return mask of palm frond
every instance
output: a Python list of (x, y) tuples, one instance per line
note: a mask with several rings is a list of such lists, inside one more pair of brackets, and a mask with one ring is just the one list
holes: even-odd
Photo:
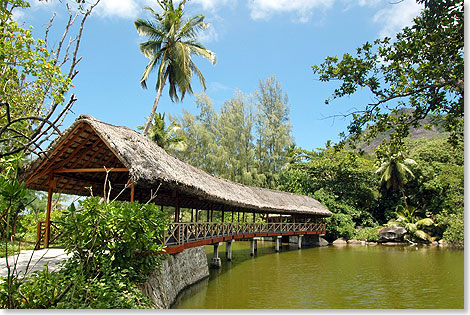
[(431, 226), (435, 223), (434, 222), (432, 219), (428, 218), (423, 218), (425, 219), (422, 219), (416, 222), (416, 225), (419, 226)]
[(154, 68), (158, 60), (154, 58), (150, 60), (145, 69), (141, 79), (140, 82), (143, 89), (147, 89), (147, 80), (150, 73)]

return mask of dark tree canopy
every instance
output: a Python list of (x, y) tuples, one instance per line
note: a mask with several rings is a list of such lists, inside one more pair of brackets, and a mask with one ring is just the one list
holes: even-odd
[[(341, 58), (328, 56), (322, 64), (313, 66), (314, 73), (319, 75), (319, 80), (325, 82), (337, 80), (342, 83), (324, 103), (329, 103), (330, 99), (351, 95), (362, 89), (370, 90), (373, 101), (368, 104), (360, 104), (363, 109), (352, 113), (352, 123), (347, 127), (353, 141), (360, 138), (371, 139), (380, 132), (391, 129), (392, 133), (391, 141), (399, 142), (408, 135), (410, 127), (418, 127), (425, 116), (433, 117), (434, 124), (440, 122), (449, 134), (449, 140), (455, 144), (463, 139), (464, 109), (464, 0), (416, 0), (420, 3), (424, 3), (424, 10), (415, 18), (411, 27), (407, 27), (397, 34), (395, 41), (389, 38), (379, 39), (372, 44), (367, 42), (352, 55), (347, 53)], [(367, 133), (363, 132), (367, 127)]]

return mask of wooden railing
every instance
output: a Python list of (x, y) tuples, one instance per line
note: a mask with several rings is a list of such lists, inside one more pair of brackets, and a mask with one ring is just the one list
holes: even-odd
[[(168, 247), (175, 246), (197, 241), (215, 239), (223, 237), (237, 236), (244, 237), (245, 235), (256, 236), (263, 236), (291, 234), (307, 234), (311, 233), (320, 234), (325, 234), (325, 224), (313, 223), (254, 223), (252, 222), (236, 223), (193, 222), (191, 223), (170, 223), (167, 230), (164, 234), (162, 239), (158, 240)], [(46, 225), (44, 221), (39, 221), (37, 228), (37, 250), (44, 246), (44, 242)], [(51, 220), (51, 227), (49, 245), (57, 241), (61, 234), (57, 226)]]
[[(40, 249), (45, 247), (45, 239), (46, 225), (46, 221), (38, 221), (37, 230), (37, 234), (36, 249)], [(61, 233), (59, 229), (55, 224), (55, 223), (51, 221), (50, 235), (49, 244), (50, 245), (56, 242), (59, 237), (60, 237)]]
[(168, 229), (163, 238), (163, 242), (167, 247), (171, 246), (182, 245), (186, 243), (202, 240), (238, 235), (251, 234), (266, 236), (266, 234), (279, 235), (295, 233), (296, 234), (307, 233), (325, 233), (325, 224), (311, 223), (254, 223), (250, 222), (240, 223), (223, 223), (199, 222), (197, 223), (170, 223)]

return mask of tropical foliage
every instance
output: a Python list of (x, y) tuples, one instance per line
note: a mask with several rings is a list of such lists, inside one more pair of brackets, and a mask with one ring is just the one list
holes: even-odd
[(157, 2), (162, 10), (161, 14), (149, 7), (145, 8), (152, 16), (151, 20), (137, 19), (134, 24), (140, 36), (147, 36), (148, 40), (140, 44), (140, 50), (149, 61), (140, 81), (143, 88), (147, 88), (147, 82), (149, 75), (153, 70), (157, 70), (157, 80), (156, 85), (157, 95), (142, 133), (147, 134), (154, 116), (163, 88), (167, 81), (169, 85), (169, 94), (172, 101), (183, 99), (186, 93), (194, 93), (190, 82), (194, 73), (198, 77), (203, 88), (206, 87), (204, 77), (192, 59), (193, 55), (202, 57), (215, 64), (216, 60), (213, 52), (205, 48), (201, 43), (197, 42), (197, 36), (200, 31), (205, 30), (209, 25), (203, 21), (205, 17), (201, 14), (187, 19), (184, 14), (185, 0), (181, 1), (177, 6), (170, 0), (158, 0)]
[[(371, 155), (363, 155), (346, 149), (330, 148), (310, 152), (298, 148), (292, 151), (291, 163), (280, 173), (278, 184), (280, 189), (312, 196), (321, 202), (333, 212), (333, 216), (327, 219), (327, 239), (332, 240), (338, 237), (350, 238), (355, 237), (372, 240), (377, 238), (377, 227), (392, 221), (408, 229), (413, 241), (428, 241), (441, 238), (455, 245), (463, 245), (464, 235), (464, 199), (463, 146), (454, 147), (443, 138), (408, 141), (401, 152), (414, 161), (411, 166), (414, 177), (409, 177), (407, 184), (402, 186), (399, 190), (387, 189), (386, 185), (382, 185), (382, 176), (375, 172), (374, 162), (378, 157)], [(425, 236), (421, 231), (427, 233), (430, 237)]]
[(421, 240), (419, 241), (432, 242), (437, 238), (431, 236), (427, 230), (426, 232), (426, 228), (430, 229), (434, 225), (434, 221), (430, 218), (421, 218), (416, 215), (417, 211), (415, 207), (398, 205), (396, 213), (396, 218), (388, 222), (386, 226), (402, 226), (407, 232), (405, 239), (412, 241)]
[[(183, 151), (187, 148), (185, 136), (180, 133), (181, 127), (177, 122), (173, 121), (167, 127), (165, 121), (165, 114), (158, 113), (154, 116), (154, 120), (148, 132), (147, 136), (165, 150), (170, 151)], [(143, 127), (139, 127), (139, 129), (143, 129)]]
[[(321, 81), (339, 80), (342, 84), (333, 92), (332, 99), (338, 98), (354, 94), (361, 89), (367, 89), (375, 101), (365, 106), (358, 106), (361, 110), (352, 114), (352, 121), (348, 128), (353, 140), (359, 139), (367, 126), (366, 138), (374, 138), (378, 133), (388, 129), (393, 130), (392, 139), (404, 139), (409, 133), (409, 128), (419, 126), (421, 120), (431, 114), (444, 121), (444, 127), (450, 134), (450, 139), (455, 143), (463, 139), (464, 96), (464, 0), (441, 1), (431, 0), (416, 0), (425, 4), (425, 9), (414, 20), (412, 26), (404, 28), (393, 40), (389, 38), (379, 39), (371, 43), (367, 42), (353, 55), (346, 52), (341, 59), (336, 56), (327, 57), (323, 64), (312, 66)], [(411, 108), (411, 111), (403, 111), (402, 108)], [(326, 103), (331, 101), (327, 98)]]
[(80, 201), (78, 209), (72, 205), (58, 221), (63, 231), (63, 241), (66, 251), (73, 256), (63, 264), (63, 268), (58, 272), (49, 272), (47, 268), (23, 279), (11, 277), (0, 285), (0, 304), (9, 308), (151, 308), (152, 304), (148, 298), (144, 296), (138, 287), (160, 264), (165, 255), (160, 253), (164, 247), (158, 241), (168, 223), (167, 215), (153, 204), (145, 204), (108, 201), (95, 197)]
[(289, 161), (288, 152), (293, 143), (287, 99), (287, 95), (283, 92), (280, 84), (274, 77), (270, 77), (265, 80), (261, 80), (258, 87), (253, 96), (243, 95), (240, 91), (236, 91), (234, 97), (224, 103), (221, 107), (220, 114), (215, 111), (212, 100), (205, 94), (197, 95), (196, 104), (199, 110), (199, 114), (195, 116), (185, 110), (183, 117), (176, 119), (182, 127), (188, 146), (192, 149), (176, 154), (179, 158), (214, 175), (245, 184), (273, 188), (279, 172), (284, 165)]

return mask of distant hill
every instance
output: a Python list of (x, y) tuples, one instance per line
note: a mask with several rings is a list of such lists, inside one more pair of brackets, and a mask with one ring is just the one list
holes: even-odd
[[(409, 138), (412, 140), (425, 138), (427, 139), (431, 139), (447, 137), (448, 135), (441, 126), (443, 125), (439, 122), (437, 126), (431, 124), (432, 116), (429, 116), (421, 121), (421, 125), (417, 128), (411, 128)], [(375, 148), (382, 143), (383, 140), (388, 138), (393, 131), (387, 131), (382, 133), (381, 133), (375, 138), (370, 140), (370, 142), (368, 145), (365, 141), (361, 141), (356, 144), (356, 150), (359, 151), (361, 150), (371, 154)], [(425, 129), (424, 126), (427, 125), (431, 125), (431, 128)], [(409, 113), (412, 109), (404, 109)]]

